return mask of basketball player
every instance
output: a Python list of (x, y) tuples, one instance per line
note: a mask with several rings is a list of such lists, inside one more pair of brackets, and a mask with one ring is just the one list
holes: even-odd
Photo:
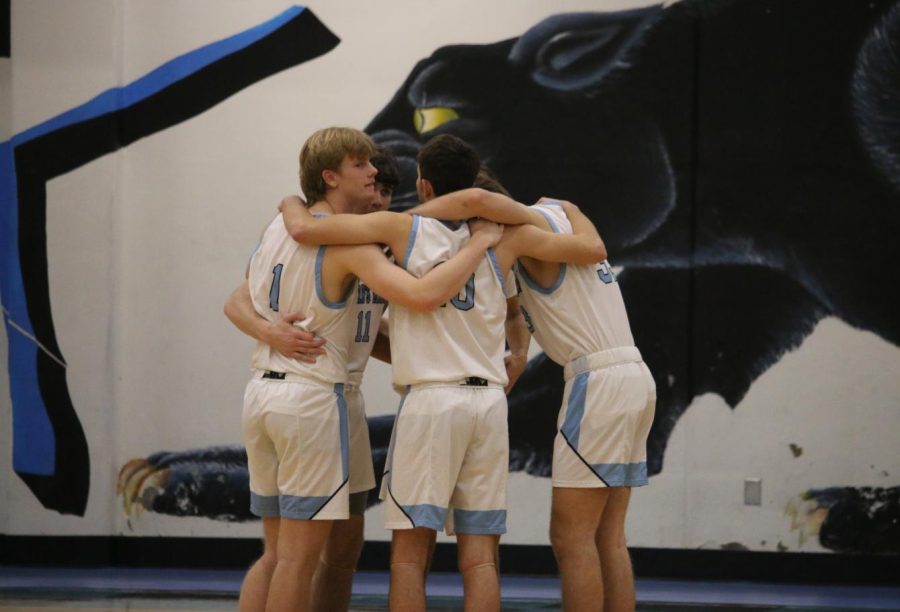
[[(552, 478), (551, 542), (560, 567), (564, 610), (606, 610), (610, 612), (634, 610), (635, 603), (632, 571), (625, 540), (625, 519), (632, 486), (647, 485), (646, 442), (655, 407), (655, 384), (634, 343), (622, 295), (601, 241), (590, 221), (573, 204), (545, 199), (529, 208), (502, 196), (474, 189), (433, 200), (409, 212), (446, 219), (461, 219), (476, 216), (507, 223), (526, 223), (506, 229), (502, 240), (495, 250), (502, 272), (513, 266), (520, 284), (522, 308), (535, 339), (551, 359), (564, 366), (565, 388), (554, 447)], [(558, 262), (568, 259), (566, 242), (579, 239), (596, 240), (599, 262), (570, 265)], [(546, 235), (547, 228), (555, 232), (550, 239)]]
[[(324, 339), (323, 352), (312, 364), (285, 357), (267, 345), (258, 345), (251, 364), (256, 372), (246, 388), (242, 425), (250, 475), (251, 510), (263, 519), (265, 547), (263, 557), (250, 569), (241, 590), (240, 609), (309, 610), (312, 578), (334, 521), (349, 518), (348, 414), (344, 397), (350, 344), (373, 331), (364, 310), (346, 308), (348, 303), (366, 293), (359, 288), (358, 277), (370, 291), (417, 311), (435, 308), (458, 291), (500, 235), (497, 227), (484, 226), (450, 261), (419, 279), (392, 265), (377, 245), (311, 248), (293, 242), (279, 215), (266, 229), (248, 267), (249, 291), (257, 312), (272, 320), (281, 311), (306, 313), (302, 326)], [(368, 162), (375, 146), (363, 132), (346, 128), (327, 128), (310, 136), (300, 153), (301, 184), (315, 214), (359, 212), (372, 204), (376, 169)]]
[[(356, 298), (347, 306), (356, 312), (350, 319), (364, 332), (351, 343), (348, 362), (349, 378), (344, 390), (349, 422), (349, 488), (350, 494), (349, 507), (350, 517), (345, 521), (335, 521), (329, 536), (313, 580), (312, 609), (326, 611), (347, 610), (351, 599), (353, 577), (364, 542), (364, 516), (368, 494), (375, 484), (364, 399), (360, 387), (366, 363), (370, 354), (386, 362), (390, 361), (389, 342), (379, 326), (386, 303), (382, 298), (361, 283)], [(225, 314), (240, 330), (289, 358), (314, 363), (316, 356), (324, 353), (323, 340), (294, 324), (305, 319), (304, 313), (285, 313), (271, 321), (255, 311), (246, 279), (231, 295), (225, 305)], [(393, 155), (385, 149), (379, 147), (370, 161), (377, 171), (373, 199), (362, 213), (389, 209), (393, 192), (399, 182), (399, 170)]]
[[(478, 269), (463, 292), (442, 308), (425, 317), (403, 308), (390, 307), (391, 343), (395, 385), (407, 387), (395, 424), (391, 451), (383, 485), (386, 525), (393, 533), (390, 600), (392, 609), (425, 609), (424, 575), (433, 534), (452, 521), (459, 545), (459, 566), (463, 575), (466, 610), (499, 610), (499, 577), (497, 571), (497, 543), (505, 528), (505, 494), (508, 465), (508, 443), (504, 386), (508, 383), (503, 360), (503, 296), (510, 297), (516, 289), (500, 272), (492, 254)], [(402, 266), (416, 274), (432, 268), (462, 243), (464, 230), (422, 217), (381, 213), (358, 218), (337, 216), (315, 221), (296, 203), (285, 206), (285, 219), (294, 237), (314, 243), (378, 240), (389, 245)], [(477, 156), (467, 144), (447, 134), (428, 141), (419, 154), (417, 189), (422, 201), (473, 183), (479, 168)], [(527, 347), (515, 333), (507, 336), (513, 353), (523, 357)], [(433, 338), (424, 352), (421, 342)], [(516, 308), (512, 318), (520, 318)]]

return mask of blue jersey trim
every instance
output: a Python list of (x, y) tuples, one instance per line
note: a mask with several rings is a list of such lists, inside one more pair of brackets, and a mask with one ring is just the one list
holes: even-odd
[(496, 254), (492, 246), (491, 248), (487, 249), (487, 255), (491, 263), (493, 269), (500, 283), (505, 298), (507, 295), (507, 290), (506, 283), (499, 264), (496, 258)]
[(315, 287), (317, 296), (322, 303), (327, 307), (333, 309), (340, 309), (345, 307), (347, 303), (346, 297), (343, 302), (332, 302), (326, 298), (322, 284), (321, 278), (322, 274), (321, 270), (323, 262), (326, 246), (323, 245), (319, 247), (316, 257), (315, 270)]
[[(521, 264), (517, 262), (516, 267), (519, 275), (529, 288), (539, 293), (547, 295), (551, 294), (559, 288), (563, 282), (565, 278), (567, 270), (567, 263), (559, 263), (560, 268), (557, 277), (552, 285), (548, 287), (543, 287), (528, 275), (527, 271)], [(551, 227), (554, 233), (560, 233), (558, 226), (548, 214), (537, 206), (533, 208), (544, 217)], [(551, 204), (549, 201), (541, 204)], [(558, 205), (558, 203), (552, 203)]]
[(561, 233), (558, 227), (552, 218), (547, 212), (542, 210), (538, 207), (535, 207), (535, 210), (543, 216), (547, 221), (551, 227), (554, 233)]
[(403, 268), (407, 270), (409, 269), (409, 259), (416, 240), (420, 221), (420, 215), (413, 215), (412, 227), (411, 227), (407, 246), (403, 260)]
[(468, 510), (454, 509), (453, 513), (454, 519), (454, 529), (457, 533), (474, 534), (501, 534), (506, 533), (506, 526), (507, 510)]

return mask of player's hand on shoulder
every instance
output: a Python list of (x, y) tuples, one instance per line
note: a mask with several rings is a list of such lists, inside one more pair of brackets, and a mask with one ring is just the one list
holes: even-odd
[(278, 212), (284, 212), (285, 205), (294, 204), (298, 204), (302, 206), (306, 206), (306, 203), (304, 199), (298, 195), (290, 195), (285, 197), (284, 197), (278, 205)]
[(479, 235), (479, 239), (486, 240), (489, 247), (495, 246), (501, 239), (503, 232), (503, 226), (483, 219), (473, 219), (468, 221), (469, 230), (473, 238)]

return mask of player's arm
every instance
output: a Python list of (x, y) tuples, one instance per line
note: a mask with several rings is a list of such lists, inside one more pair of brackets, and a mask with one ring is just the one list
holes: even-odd
[(436, 266), (421, 278), (417, 278), (390, 261), (376, 244), (342, 248), (340, 255), (346, 269), (361, 279), (369, 288), (392, 304), (399, 304), (416, 311), (425, 312), (433, 310), (457, 295), (484, 257), (487, 250), (498, 242), (503, 229), (495, 224), (483, 223), (483, 227), (473, 233), (470, 239), (451, 259)]
[(389, 335), (389, 319), (386, 317), (382, 317), (372, 351), (371, 356), (386, 363), (391, 363), (391, 357)]
[(479, 188), (470, 188), (437, 197), (406, 212), (444, 220), (459, 220), (477, 217), (498, 223), (512, 225), (531, 223), (543, 227), (541, 214), (504, 195), (487, 191)]
[(375, 212), (363, 215), (351, 214), (339, 214), (316, 218), (312, 214), (297, 196), (288, 196), (282, 200), (281, 208), (286, 229), (295, 241), (307, 245), (366, 244), (370, 243), (395, 244), (408, 234), (412, 222), (408, 215), (386, 211)]
[(509, 228), (504, 238), (507, 247), (511, 248), (516, 257), (528, 256), (542, 261), (558, 263), (589, 264), (600, 262), (607, 258), (606, 248), (589, 219), (574, 208), (572, 222), (574, 234), (564, 234), (543, 230), (532, 225), (525, 225)]
[(527, 364), (527, 354), (530, 341), (530, 334), (516, 297), (512, 297), (507, 300), (507, 314), (505, 324), (507, 342), (510, 352), (504, 359), (506, 369), (509, 381), (505, 389), (505, 393), (509, 393), (524, 370)]
[(586, 263), (593, 263), (607, 259), (608, 256), (605, 245), (596, 228), (589, 218), (583, 213), (577, 205), (567, 201), (559, 201), (572, 226), (573, 234), (584, 241), (586, 248), (597, 251), (594, 254), (598, 259)]
[(242, 332), (273, 348), (286, 357), (309, 363), (314, 363), (317, 355), (326, 352), (321, 348), (326, 341), (302, 329), (293, 326), (293, 322), (305, 318), (302, 313), (290, 313), (272, 322), (259, 315), (254, 308), (250, 296), (248, 282), (246, 280), (231, 293), (225, 304), (224, 311), (229, 320)]

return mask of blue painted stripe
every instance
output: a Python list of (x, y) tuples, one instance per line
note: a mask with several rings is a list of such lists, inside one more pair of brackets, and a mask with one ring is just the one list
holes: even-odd
[(322, 272), (321, 270), (325, 251), (327, 247), (323, 245), (319, 247), (316, 258), (315, 269), (315, 285), (316, 293), (320, 301), (327, 307), (333, 309), (340, 309), (345, 307), (347, 302), (346, 298), (343, 302), (332, 302), (325, 297), (324, 289), (322, 285)]
[(413, 523), (413, 527), (424, 527), (433, 529), (440, 532), (444, 527), (448, 510), (449, 509), (431, 504), (416, 504), (414, 505), (405, 505), (401, 506), (403, 510)]
[(497, 262), (496, 254), (493, 248), (489, 248), (487, 251), (487, 255), (490, 261), (495, 274), (499, 280), (504, 296), (508, 295), (507, 294), (507, 289), (504, 277), (503, 275), (498, 260)]
[(602, 480), (609, 486), (641, 486), (647, 484), (648, 480), (647, 473), (647, 467), (645, 462), (637, 463), (615, 464), (591, 464), (591, 467)]
[(38, 348), (32, 339), (35, 335), (28, 313), (18, 247), (18, 221), (17, 188), (13, 151), (9, 141), (0, 144), (0, 227), (2, 263), (0, 270), (0, 295), (4, 311), (4, 320), (8, 342), (8, 365), (10, 394), (14, 408), (12, 412), (13, 468), (17, 473), (47, 476), (55, 473), (56, 451), (55, 434), (40, 392), (37, 373)]
[(415, 243), (420, 222), (420, 215), (413, 215), (412, 225), (408, 239), (408, 243), (403, 260), (403, 267), (408, 270), (409, 266), (408, 267), (409, 258)]
[(336, 383), (334, 386), (334, 392), (337, 398), (337, 406), (339, 414), (341, 454), (342, 466), (342, 477), (345, 482), (349, 477), (349, 435), (348, 412), (344, 394), (344, 383)]
[(580, 426), (584, 415), (586, 391), (590, 372), (585, 372), (576, 376), (573, 380), (568, 400), (565, 418), (561, 430), (573, 448), (577, 450), (580, 433)]
[[(36, 368), (38, 348), (30, 337), (36, 336), (28, 312), (19, 256), (18, 198), (14, 152), (15, 147), (63, 128), (129, 107), (169, 87), (188, 76), (264, 38), (301, 14), (306, 8), (294, 6), (266, 22), (230, 37), (177, 57), (128, 85), (107, 90), (81, 105), (30, 128), (0, 144), (0, 227), (2, 263), (0, 267), (0, 296), (5, 310), (4, 317), (9, 344), (8, 363), (10, 375), (10, 392), (13, 409), (13, 454), (15, 471), (21, 474), (50, 475), (55, 473), (55, 436), (39, 386)], [(54, 357), (64, 364), (63, 356), (55, 353)]]
[(261, 517), (280, 517), (279, 495), (269, 496), (265, 496), (257, 494), (251, 491), (250, 494), (250, 510), (252, 514)]
[(194, 73), (264, 38), (307, 9), (294, 5), (270, 20), (227, 38), (210, 44), (173, 59), (126, 86), (109, 89), (83, 104), (29, 129), (13, 137), (12, 141), (15, 146), (29, 141), (66, 126), (92, 119), (105, 114), (134, 105)]
[(44, 406), (39, 387), (36, 367), (38, 348), (32, 340), (23, 335), (9, 324), (5, 316), (10, 358), (8, 364), (10, 392), (16, 407), (12, 415), (13, 445), (13, 468), (17, 473), (47, 476), (54, 474), (56, 470), (56, 439), (54, 430)]
[(457, 533), (476, 534), (501, 534), (506, 533), (506, 524), (507, 510), (484, 510), (480, 511), (468, 510), (454, 509), (453, 513), (454, 519), (454, 529)]

